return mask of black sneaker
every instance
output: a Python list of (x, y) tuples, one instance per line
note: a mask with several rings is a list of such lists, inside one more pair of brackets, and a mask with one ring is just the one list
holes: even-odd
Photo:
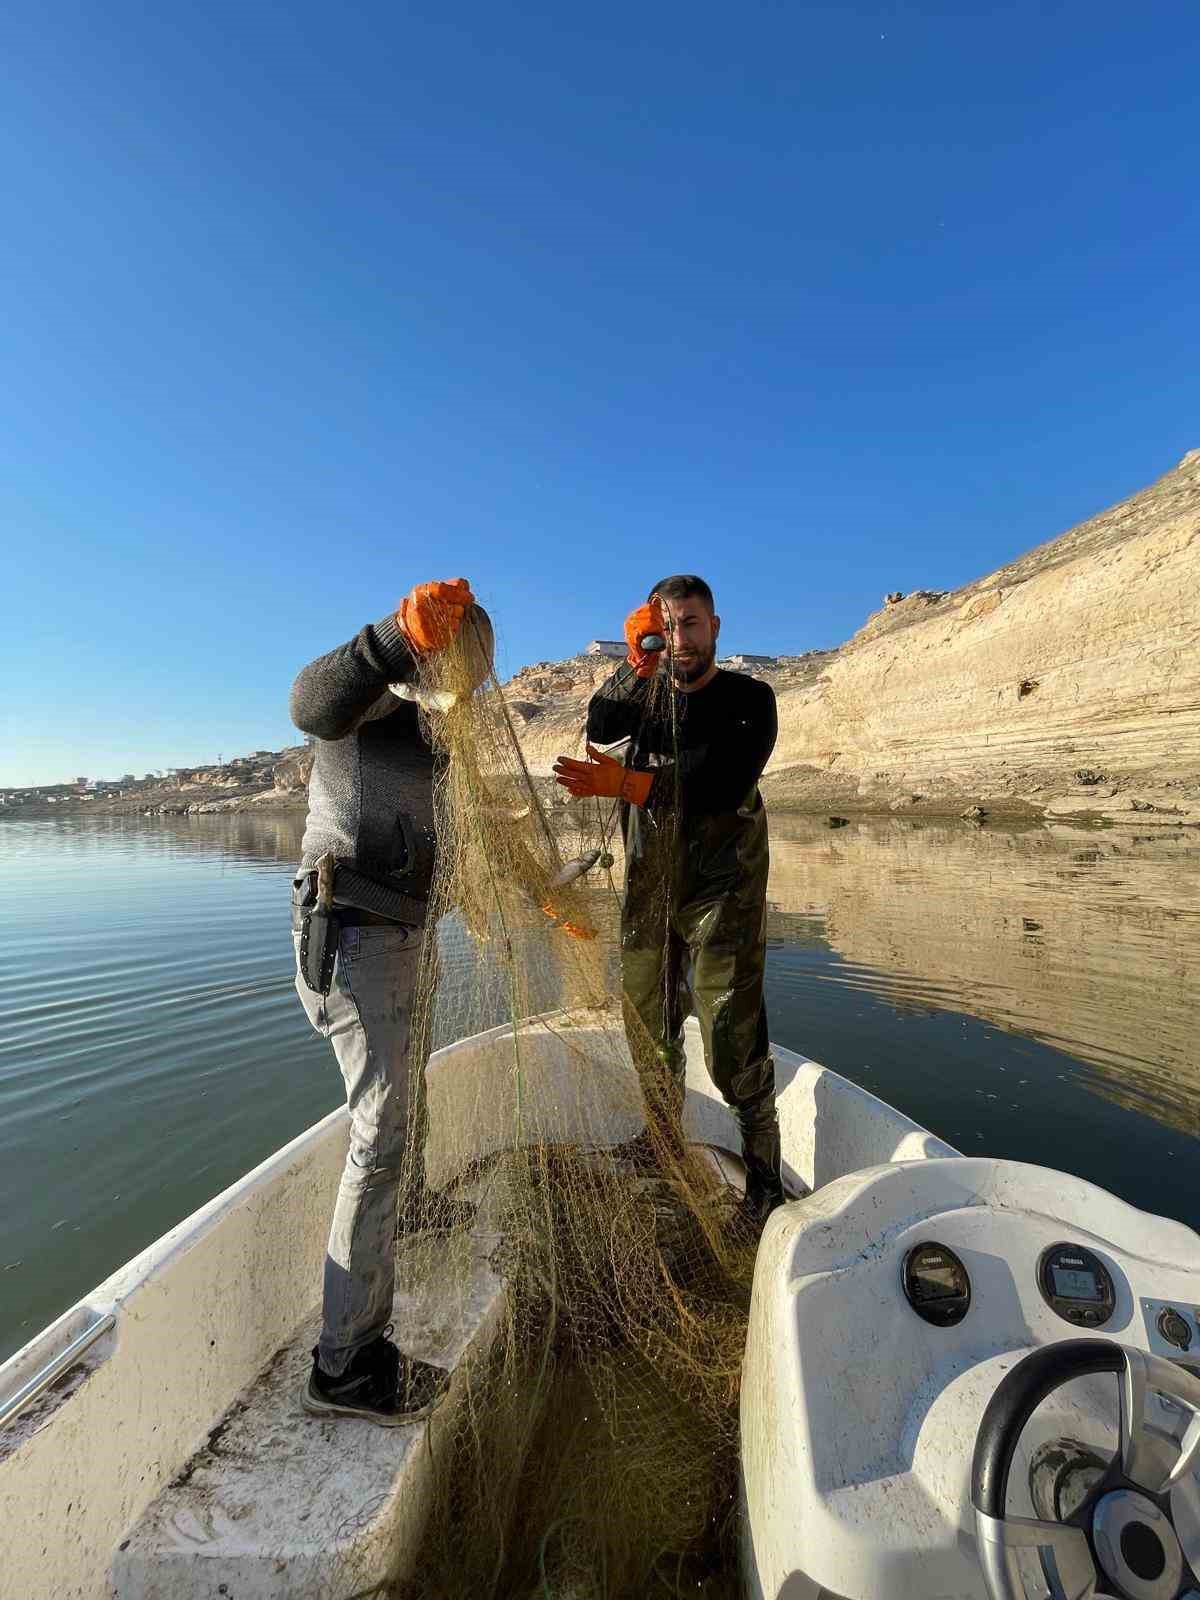
[(400, 1352), (387, 1336), (393, 1330), (390, 1324), (381, 1337), (357, 1352), (343, 1374), (332, 1378), (320, 1370), (317, 1348), (313, 1350), (313, 1368), (301, 1402), (311, 1415), (362, 1418), (383, 1426), (406, 1426), (428, 1415), (446, 1394), (450, 1373)]

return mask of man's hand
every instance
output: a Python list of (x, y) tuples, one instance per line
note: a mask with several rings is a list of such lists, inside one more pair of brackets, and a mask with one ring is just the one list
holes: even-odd
[(638, 676), (645, 679), (654, 676), (662, 650), (646, 651), (641, 642), (648, 635), (658, 635), (665, 638), (666, 626), (661, 602), (657, 597), (630, 613), (626, 620), (624, 630), (628, 651), (627, 660)]
[(617, 798), (638, 806), (646, 806), (653, 781), (653, 773), (626, 768), (623, 763), (587, 745), (588, 761), (579, 761), (563, 756), (557, 759), (553, 770), (556, 781), (577, 798), (597, 796)]
[(401, 628), (414, 651), (424, 654), (443, 650), (458, 634), (465, 614), (476, 602), (467, 579), (457, 578), (449, 581), (438, 581), (417, 585), (401, 603), (397, 615)]

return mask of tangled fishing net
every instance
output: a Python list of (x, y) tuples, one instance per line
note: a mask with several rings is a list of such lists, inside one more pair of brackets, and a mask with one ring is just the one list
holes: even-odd
[(731, 1242), (725, 1227), (734, 1194), (710, 1152), (678, 1142), (647, 1109), (620, 1000), (620, 841), (613, 801), (552, 804), (531, 780), (473, 613), (453, 646), (427, 660), (420, 688), (429, 738), (443, 757), (435, 797), (440, 858), (413, 1024), (418, 1051), (494, 1030), (429, 1071), (425, 1112), (410, 1119), (408, 1192), (425, 1194), (416, 1225), (398, 1236), (401, 1282), (449, 1284), (447, 1318), (469, 1326), (481, 1295), (491, 1308), (461, 1361), (433, 1442), (433, 1502), (415, 1568), (397, 1572), (392, 1594), (443, 1600), (617, 1600), (735, 1593), (737, 1399), (753, 1252)]

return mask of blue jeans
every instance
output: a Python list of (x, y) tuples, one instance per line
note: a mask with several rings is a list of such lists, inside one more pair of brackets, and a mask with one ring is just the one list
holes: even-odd
[[(330, 1040), (344, 1080), (350, 1120), (350, 1145), (336, 1200), (324, 1271), (322, 1328), (318, 1345), (321, 1369), (331, 1376), (340, 1376), (356, 1352), (379, 1336), (390, 1319), (395, 1285), (395, 1244), (400, 1186), (410, 1129), (421, 1134), (410, 1114), (410, 1091), (421, 1091), (424, 1063), (412, 1060), (412, 1013), (424, 930), (399, 926), (364, 926), (341, 930), (330, 994), (324, 998), (310, 990), (297, 969), (296, 988), (313, 1028)], [(298, 961), (299, 934), (294, 937)]]

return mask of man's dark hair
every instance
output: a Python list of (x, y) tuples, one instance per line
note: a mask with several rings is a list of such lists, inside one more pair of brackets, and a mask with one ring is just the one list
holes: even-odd
[(697, 596), (706, 604), (711, 613), (715, 612), (715, 604), (712, 590), (704, 580), (695, 574), (677, 574), (665, 578), (652, 587), (647, 599), (658, 596), (664, 599), (679, 601)]

